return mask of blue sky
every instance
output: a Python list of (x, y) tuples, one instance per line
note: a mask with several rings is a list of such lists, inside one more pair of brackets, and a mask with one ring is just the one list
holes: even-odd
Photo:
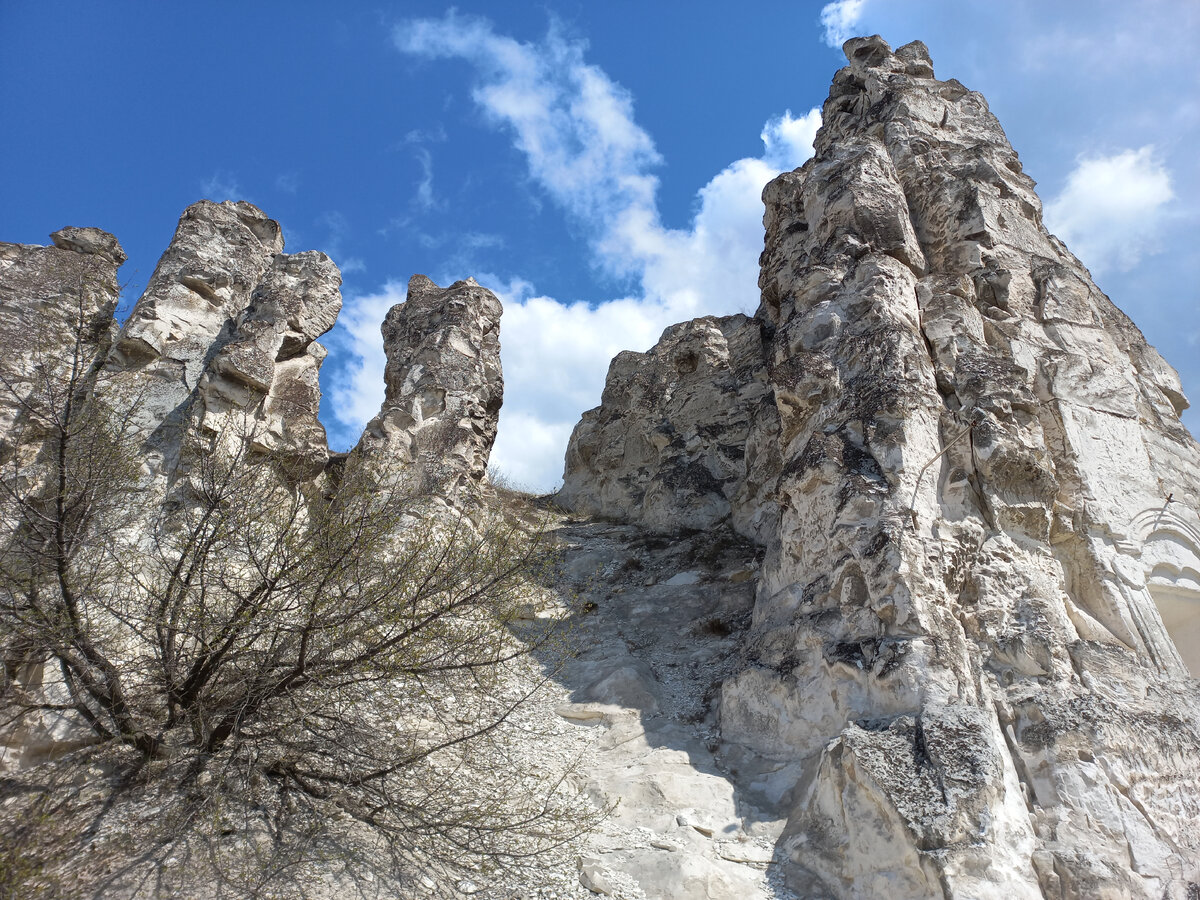
[(830, 79), (844, 60), (837, 46), (849, 34), (879, 32), (895, 46), (919, 37), (929, 45), (937, 73), (983, 92), (1040, 189), (1048, 223), (1088, 265), (1101, 286), (1181, 372), (1187, 393), (1200, 403), (1200, 153), (1200, 3), (881, 0), (737, 4), (624, 2), (466, 3), (293, 3), (0, 3), (0, 172), (0, 240), (42, 244), (63, 224), (96, 225), (116, 233), (131, 258), (122, 271), (130, 304), (144, 286), (184, 207), (200, 198), (251, 200), (282, 223), (288, 250), (323, 249), (343, 268), (345, 309), (328, 343), (322, 416), (334, 447), (350, 447), (383, 398), (379, 321), (415, 271), (445, 283), (472, 275), (502, 296), (506, 393), (494, 463), (518, 482), (549, 489), (559, 480), (567, 436), (583, 410), (598, 403), (608, 360), (620, 349), (647, 349), (665, 326), (696, 315), (754, 310), (763, 182), (806, 159)]

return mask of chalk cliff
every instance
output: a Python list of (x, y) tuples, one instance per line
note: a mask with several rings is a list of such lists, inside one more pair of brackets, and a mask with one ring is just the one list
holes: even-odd
[(926, 48), (917, 41), (895, 51), (876, 36), (847, 42), (848, 66), (836, 73), (811, 161), (767, 185), (760, 307), (754, 317), (709, 318), (671, 327), (652, 351), (614, 359), (601, 406), (584, 415), (568, 449), (563, 499), (577, 510), (616, 517), (658, 531), (728, 524), (765, 548), (751, 628), (741, 644), (738, 668), (720, 686), (720, 730), (726, 756), (744, 768), (771, 760), (796, 776), (780, 810), (787, 820), (776, 847), (789, 887), (803, 897), (1192, 897), (1200, 886), (1200, 582), (1200, 448), (1178, 419), (1186, 405), (1177, 376), (1044, 224), (1034, 187), (983, 97), (953, 80), (937, 81)]
[(0, 460), (6, 461), (17, 451), (35, 452), (42, 436), (38, 427), (30, 421), (25, 406), (29, 398), (44, 391), (48, 383), (70, 378), (73, 369), (83, 378), (109, 350), (114, 330), (113, 317), (119, 295), (117, 270), (127, 257), (114, 236), (99, 229), (68, 227), (53, 233), (51, 246), (0, 243), (0, 343), (4, 348), (3, 384), (0, 393)]
[[(53, 247), (0, 243), (0, 328), (12, 362), (28, 381), (39, 362), (67, 366), (77, 331), (84, 335), (79, 364), (103, 381), (102, 392), (116, 405), (133, 410), (132, 425), (143, 440), (143, 463), (148, 475), (173, 478), (188, 439), (246, 435), (254, 448), (280, 462), (297, 481), (317, 480), (332, 457), (319, 419), (319, 369), (328, 353), (316, 339), (333, 327), (341, 307), (340, 272), (325, 254), (315, 251), (285, 254), (279, 225), (250, 203), (201, 201), (186, 209), (146, 289), (119, 330), (112, 319), (119, 291), (115, 272), (126, 256), (113, 236), (94, 228), (67, 228), (55, 233)], [(359, 457), (438, 483), (447, 492), (484, 479), (503, 393), (498, 337), (501, 306), (493, 294), (469, 279), (442, 290), (420, 274), (410, 281), (408, 301), (392, 308), (383, 324), (386, 399), (379, 415), (369, 423), (356, 449)], [(0, 399), (5, 434), (11, 436), (19, 405), (15, 395)]]
[(280, 225), (250, 203), (201, 201), (186, 209), (146, 288), (123, 325), (103, 368), (113, 400), (136, 409), (135, 424), (145, 436), (145, 460), (150, 470), (169, 476), (174, 472), (187, 434), (246, 433), (258, 448), (286, 460), (299, 479), (311, 479), (322, 470), (328, 457), (324, 428), (316, 421), (320, 397), (316, 374), (326, 353), (315, 339), (332, 327), (341, 306), (340, 273), (329, 258), (318, 251), (286, 255)]
[(384, 376), (386, 393), (380, 413), (368, 423), (355, 451), (357, 456), (419, 476), (415, 487), (432, 488), (449, 496), (485, 481), (490, 452), (495, 439), (503, 393), (499, 336), (501, 305), (496, 296), (470, 278), (442, 289), (424, 275), (414, 275), (409, 281), (406, 301), (391, 308), (382, 325), (387, 363)]

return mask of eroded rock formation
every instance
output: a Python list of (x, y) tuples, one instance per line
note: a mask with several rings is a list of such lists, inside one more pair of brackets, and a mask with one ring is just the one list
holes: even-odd
[[(263, 751), (263, 734), (285, 746), (301, 718), (300, 753), (346, 785), (345, 755), (368, 761), (356, 783), (416, 785), (411, 803), (386, 786), (376, 809), (398, 810), (396, 834), (425, 814), (452, 754), (461, 750), (452, 788), (435, 794), (457, 816), (474, 778), (489, 778), (474, 817), (514, 815), (508, 807), (528, 804), (534, 820), (546, 810), (528, 795), (529, 778), (511, 782), (513, 801), (499, 801), (489, 753), (471, 742), (501, 728), (523, 691), (509, 692), (508, 680), (544, 680), (507, 628), (504, 606), (536, 591), (523, 577), (540, 545), (486, 507), (485, 475), (502, 395), (496, 298), (471, 280), (442, 290), (421, 275), (384, 323), (388, 399), (353, 455), (330, 453), (320, 421), (318, 370), (326, 353), (315, 340), (333, 326), (341, 306), (339, 269), (322, 253), (285, 254), (278, 225), (250, 204), (202, 202), (187, 209), (146, 290), (119, 333), (114, 320), (121, 249), (112, 236), (95, 229), (63, 229), (49, 248), (0, 244), (0, 334), (11, 357), (0, 362), (0, 729), (0, 879), (20, 895), (137, 897), (242, 893), (224, 883), (241, 864), (170, 862), (172, 886), (152, 874), (180, 840), (247, 849), (267, 834), (246, 822), (208, 835), (195, 810), (229, 797), (273, 818), (294, 807), (285, 787), (254, 797), (280, 770), (268, 768), (292, 750)], [(409, 845), (372, 843), (353, 874), (317, 864), (294, 881), (306, 897), (412, 893), (423, 849), (453, 833), (438, 828)], [(158, 765), (150, 801), (113, 787), (146, 759)], [(268, 761), (265, 776), (233, 763), (251, 719), (259, 723), (251, 755)], [(435, 874), (475, 869), (457, 850), (485, 859), (492, 851), (458, 845)], [(339, 800), (330, 810), (300, 814), (319, 828), (359, 801)], [(314, 714), (330, 726), (328, 752), (312, 749)], [(257, 894), (277, 863), (243, 867)], [(105, 826), (75, 827), (103, 804)], [(172, 765), (196, 788), (175, 788)], [(367, 734), (378, 734), (379, 750), (364, 752)], [(283, 701), (277, 721), (264, 707)], [(412, 765), (436, 758), (422, 776)]]
[(791, 773), (777, 857), (801, 897), (1192, 897), (1200, 886), (1200, 706), (1196, 634), (1200, 592), (1200, 448), (1177, 418), (1186, 405), (1177, 376), (1044, 225), (1035, 189), (982, 96), (953, 81), (936, 81), (926, 48), (917, 41), (894, 51), (875, 37), (851, 40), (824, 109), (813, 160), (767, 185), (761, 305), (753, 319), (703, 319), (670, 328), (654, 351), (615, 359), (600, 409), (585, 414), (568, 450), (565, 498), (579, 510), (611, 514), (659, 531), (728, 522), (766, 548), (753, 619), (737, 671), (720, 689), (721, 734), (729, 760)]
[(762, 489), (779, 468), (773, 441), (761, 432), (776, 425), (764, 362), (766, 347), (761, 321), (740, 315), (719, 318), (707, 317), (669, 327), (649, 353), (621, 352), (611, 364), (601, 406), (585, 413), (569, 443), (561, 500), (577, 512), (634, 521), (656, 530), (703, 529), (730, 519), (742, 534), (766, 539), (776, 526), (776, 510), (771, 496)]
[(137, 409), (136, 423), (146, 434), (146, 458), (149, 469), (166, 475), (174, 469), (186, 434), (248, 434), (261, 449), (287, 460), (299, 478), (314, 478), (329, 459), (325, 433), (317, 418), (320, 395), (316, 375), (326, 352), (315, 340), (332, 326), (341, 307), (340, 274), (330, 259), (319, 251), (287, 255), (279, 225), (250, 203), (201, 201), (186, 209), (144, 292), (121, 329), (106, 365), (107, 388), (119, 402)]
[[(126, 257), (113, 236), (94, 228), (67, 228), (55, 233), (52, 247), (0, 243), (0, 331), (12, 353), (14, 394), (0, 400), (5, 435), (11, 435), (21, 388), (40, 361), (66, 366), (76, 332), (84, 334), (79, 365), (97, 368), (104, 392), (115, 405), (133, 410), (133, 423), (144, 438), (143, 465), (150, 478), (173, 477), (188, 437), (249, 436), (255, 449), (285, 464), (291, 478), (308, 482), (320, 476), (331, 456), (318, 415), (320, 400), (318, 372), (327, 352), (316, 340), (333, 326), (341, 307), (340, 272), (326, 255), (313, 251), (285, 255), (279, 225), (250, 203), (202, 201), (187, 208), (146, 289), (118, 333), (112, 318), (118, 295), (116, 270)], [(442, 289), (420, 274), (410, 281), (408, 300), (391, 309), (382, 327), (388, 362), (385, 374), (386, 398), (379, 415), (368, 424), (354, 457), (449, 492), (484, 481), (503, 393), (499, 346), (500, 302), (471, 278)]]
[(324, 469), (329, 457), (324, 428), (317, 419), (321, 395), (317, 376), (327, 350), (315, 340), (333, 326), (341, 307), (340, 274), (332, 261), (321, 252), (309, 251), (297, 254), (278, 254), (252, 294), (248, 306), (235, 318), (229, 338), (216, 350), (197, 389), (202, 406), (193, 412), (199, 425), (213, 434), (240, 428), (245, 409), (255, 409), (254, 431), (256, 443), (268, 452), (286, 459), (296, 478), (313, 479)]
[[(235, 466), (263, 464), (310, 497), (332, 488), (348, 464), (330, 452), (320, 421), (318, 372), (326, 352), (316, 339), (333, 327), (341, 306), (340, 273), (330, 258), (316, 251), (285, 255), (279, 225), (249, 203), (201, 201), (186, 210), (145, 291), (120, 330), (113, 319), (119, 293), (116, 273), (125, 256), (113, 235), (93, 228), (66, 228), (53, 234), (54, 246), (0, 244), (0, 335), (8, 352), (0, 372), (0, 456), (7, 501), (37, 503), (39, 489), (52, 494), (55, 461), (45, 442), (69, 401), (95, 395), (116, 413), (140, 474), (122, 496), (126, 507), (112, 525), (140, 536), (152, 551), (162, 520), (193, 501), (205, 467), (196, 465), (217, 446), (232, 451)], [(416, 275), (407, 302), (392, 309), (383, 327), (387, 357), (387, 400), (349, 462), (399, 475), (401, 487), (436, 488), (440, 499), (453, 506), (466, 487), (484, 481), (502, 395), (498, 334), (500, 302), (473, 281), (459, 282), (445, 290)], [(29, 765), (87, 739), (87, 729), (68, 712), (27, 719), (22, 731), (0, 734), (0, 768)], [(4, 658), (24, 690), (57, 690), (55, 674), (18, 656)], [(0, 527), (15, 530), (27, 508), (5, 502)]]
[(127, 257), (114, 236), (99, 229), (67, 227), (52, 234), (53, 246), (0, 243), (0, 343), (5, 349), (0, 388), (0, 459), (6, 460), (19, 444), (40, 440), (38, 430), (29, 420), (23, 405), (32, 393), (44, 391), (48, 383), (70, 379), (73, 369), (83, 376), (109, 351), (113, 329), (113, 315), (119, 294), (116, 272)]
[[(586, 642), (531, 710), (538, 723), (520, 757), (532, 767), (585, 754), (584, 785), (596, 798), (622, 801), (583, 855), (556, 860), (556, 884), (615, 896), (911, 898), (1195, 898), (1200, 877), (1200, 449), (1177, 418), (1186, 405), (1177, 376), (1043, 225), (1037, 193), (983, 99), (954, 81), (937, 81), (925, 47), (865, 38), (846, 43), (849, 65), (836, 75), (812, 161), (767, 185), (761, 305), (754, 316), (708, 317), (670, 327), (654, 350), (614, 359), (601, 406), (585, 415), (569, 446), (563, 499), (581, 513), (625, 521), (564, 527), (566, 592), (586, 600), (573, 623)], [(120, 334), (113, 324), (121, 246), (99, 229), (62, 229), (51, 247), (0, 244), (0, 337), (11, 351), (0, 412), (0, 462), (39, 446), (20, 405), (39, 380), (85, 370), (83, 382), (135, 410), (147, 480), (159, 485), (177, 475), (189, 437), (247, 436), (297, 480), (319, 480), (331, 457), (318, 418), (319, 336), (332, 326), (340, 306), (338, 269), (321, 253), (284, 254), (278, 225), (248, 203), (193, 205)], [(484, 481), (500, 405), (499, 301), (471, 279), (443, 288), (418, 275), (385, 320), (386, 400), (350, 459), (463, 497)], [(3, 764), (63, 749), (72, 732), (49, 718), (39, 730), (5, 735)], [(480, 896), (510, 896), (521, 886), (491, 885)]]
[(421, 274), (409, 280), (407, 299), (389, 311), (382, 326), (387, 363), (385, 374), (386, 395), (380, 412), (367, 426), (355, 452), (378, 464), (417, 474), (424, 483), (449, 494), (485, 480), (491, 448), (494, 443), (503, 393), (499, 337), (501, 303), (492, 293), (469, 278), (443, 289)]

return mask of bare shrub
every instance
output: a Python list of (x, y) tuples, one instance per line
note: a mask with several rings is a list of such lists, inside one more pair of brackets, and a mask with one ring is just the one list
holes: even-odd
[(349, 467), (326, 493), (302, 487), (279, 460), (250, 454), (251, 434), (223, 435), (187, 446), (177, 477), (165, 487), (143, 473), (129, 410), (111, 406), (85, 359), (82, 322), (70, 371), (43, 369), (42, 383), (12, 394), (22, 431), (0, 479), (0, 648), (5, 664), (0, 735), (9, 766), (0, 779), (0, 896), (172, 895), (200, 883), (211, 896), (342, 896), (375, 884), (410, 893), (414, 878), (453, 879), (496, 870), (536, 871), (539, 855), (585, 830), (595, 818), (565, 778), (530, 776), (512, 738), (522, 707), (543, 677), (530, 655), (554, 658), (555, 630), (521, 617), (528, 596), (554, 572), (555, 553), (536, 522), (503, 506), (474, 506), (469, 520), (360, 467)]

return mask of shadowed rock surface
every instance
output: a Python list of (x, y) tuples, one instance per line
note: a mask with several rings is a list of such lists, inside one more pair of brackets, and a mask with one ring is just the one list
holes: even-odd
[(200, 426), (214, 434), (236, 427), (244, 409), (257, 409), (256, 441), (264, 450), (286, 459), (297, 477), (307, 481), (320, 474), (329, 458), (325, 432), (317, 417), (320, 403), (319, 369), (328, 352), (315, 339), (333, 327), (341, 305), (340, 274), (334, 263), (321, 252), (310, 251), (277, 255), (251, 297), (249, 305), (235, 320), (230, 337), (214, 354), (198, 391), (204, 407), (196, 412)]
[(320, 395), (316, 377), (326, 352), (315, 340), (333, 326), (341, 306), (340, 272), (327, 256), (315, 251), (286, 255), (280, 225), (250, 203), (227, 201), (219, 204), (204, 200), (186, 209), (144, 292), (123, 325), (104, 369), (113, 399), (137, 408), (136, 423), (146, 435), (146, 466), (158, 475), (172, 475), (187, 435), (248, 434), (261, 451), (274, 454), (294, 471), (292, 476), (306, 481), (319, 475), (329, 457), (325, 433), (317, 418)]
[[(564, 497), (575, 509), (617, 517), (659, 531), (726, 520), (766, 549), (753, 617), (738, 669), (720, 685), (720, 734), (735, 768), (775, 761), (797, 774), (781, 811), (788, 819), (777, 848), (790, 887), (803, 897), (1192, 897), (1200, 883), (1200, 706), (1195, 675), (1200, 673), (1200, 448), (1177, 418), (1186, 405), (1177, 376), (1041, 221), (1041, 202), (985, 100), (955, 81), (937, 81), (922, 43), (892, 49), (875, 37), (850, 40), (826, 104), (813, 160), (767, 185), (761, 304), (753, 321), (701, 319), (668, 329), (656, 349), (615, 359), (601, 407), (584, 415), (568, 450)], [(731, 366), (730, 331), (761, 335), (761, 346)]]
[(726, 317), (705, 317), (667, 328), (658, 344), (647, 353), (621, 352), (611, 363), (601, 406), (586, 412), (570, 438), (560, 500), (577, 512), (630, 520), (658, 530), (705, 529), (730, 518), (741, 533), (763, 539), (776, 528), (776, 507), (764, 487), (779, 468), (772, 441), (763, 439), (762, 428), (774, 425), (771, 387), (767, 384), (765, 358), (767, 345), (760, 320), (738, 315)]
[(0, 388), (0, 459), (5, 460), (26, 437), (36, 441), (39, 435), (23, 433), (29, 424), (22, 410), (22, 401), (45, 384), (44, 379), (61, 380), (69, 377), (73, 366), (86, 373), (108, 352), (115, 328), (112, 317), (119, 297), (117, 270), (127, 257), (114, 236), (97, 228), (66, 227), (52, 234), (53, 246), (0, 243), (0, 346), (4, 346), (4, 384)]

